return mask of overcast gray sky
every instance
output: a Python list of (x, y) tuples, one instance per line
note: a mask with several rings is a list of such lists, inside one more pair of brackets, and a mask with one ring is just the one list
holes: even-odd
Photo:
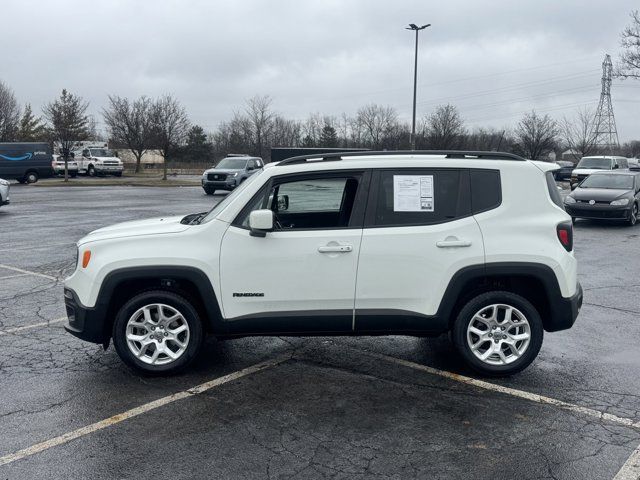
[[(312, 112), (327, 114), (353, 113), (363, 104), (376, 103), (394, 106), (402, 119), (409, 121), (411, 113), (414, 36), (403, 28), (409, 23), (433, 24), (420, 35), (418, 82), (418, 117), (430, 113), (436, 105), (448, 102), (458, 106), (468, 126), (512, 127), (524, 112), (534, 108), (555, 118), (572, 115), (578, 107), (598, 105), (602, 61), (605, 52), (617, 60), (620, 32), (629, 21), (629, 12), (639, 6), (637, 0), (566, 0), (408, 1), (334, 0), (302, 1), (90, 0), (1, 0), (0, 79), (12, 87), (21, 103), (30, 102), (36, 111), (65, 88), (87, 99), (97, 121), (108, 94), (131, 97), (171, 93), (184, 103), (192, 120), (210, 131), (242, 107), (244, 100), (256, 94), (272, 96), (274, 110), (288, 117), (302, 119)], [(614, 81), (612, 96), (621, 141), (640, 138), (640, 81)]]

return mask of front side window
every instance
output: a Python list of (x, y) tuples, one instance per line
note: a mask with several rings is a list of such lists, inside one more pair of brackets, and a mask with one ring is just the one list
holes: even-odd
[(274, 213), (276, 230), (332, 229), (349, 227), (353, 211), (360, 178), (357, 174), (353, 176), (341, 176), (325, 178), (313, 177), (288, 181), (275, 181), (270, 188), (258, 193), (247, 205), (236, 219), (233, 224), (248, 229), (248, 219), (251, 211), (259, 209), (271, 209)]
[(375, 217), (369, 221), (374, 226), (403, 226), (436, 224), (454, 220), (471, 214), (469, 179), (468, 171), (452, 169), (442, 170), (386, 170), (380, 172), (376, 200)]

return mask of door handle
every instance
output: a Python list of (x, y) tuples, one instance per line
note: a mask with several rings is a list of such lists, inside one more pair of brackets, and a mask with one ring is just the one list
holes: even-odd
[(350, 245), (325, 245), (327, 246), (322, 246), (318, 247), (318, 252), (323, 253), (344, 253), (351, 252), (354, 248)]
[(467, 240), (451, 239), (452, 240), (447, 239), (443, 241), (438, 241), (436, 242), (436, 246), (440, 248), (455, 247), (470, 247), (472, 243), (472, 242)]

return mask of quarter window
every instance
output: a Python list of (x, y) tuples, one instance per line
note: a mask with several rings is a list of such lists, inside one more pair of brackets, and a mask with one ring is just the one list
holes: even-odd
[(472, 211), (475, 214), (490, 210), (497, 207), (501, 204), (501, 185), (500, 174), (498, 170), (478, 169), (470, 169), (471, 191), (471, 197)]

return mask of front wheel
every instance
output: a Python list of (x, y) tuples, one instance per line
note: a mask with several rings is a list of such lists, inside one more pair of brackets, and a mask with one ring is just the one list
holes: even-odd
[(638, 204), (634, 203), (631, 210), (629, 218), (627, 222), (629, 226), (633, 226), (637, 223), (638, 211)]
[(164, 291), (149, 291), (135, 296), (120, 309), (115, 320), (112, 333), (115, 349), (124, 363), (136, 370), (149, 374), (173, 374), (183, 369), (194, 360), (201, 348), (204, 334), (202, 324), (196, 309), (187, 299), (175, 293)]
[(479, 295), (469, 301), (461, 310), (455, 321), (452, 332), (453, 341), (458, 351), (473, 369), (486, 376), (508, 376), (521, 371), (531, 364), (538, 354), (543, 341), (543, 325), (539, 314), (533, 305), (520, 295), (504, 291), (495, 291)]
[(96, 171), (93, 165), (90, 165), (88, 168), (87, 172), (89, 176), (94, 177), (96, 176)]

